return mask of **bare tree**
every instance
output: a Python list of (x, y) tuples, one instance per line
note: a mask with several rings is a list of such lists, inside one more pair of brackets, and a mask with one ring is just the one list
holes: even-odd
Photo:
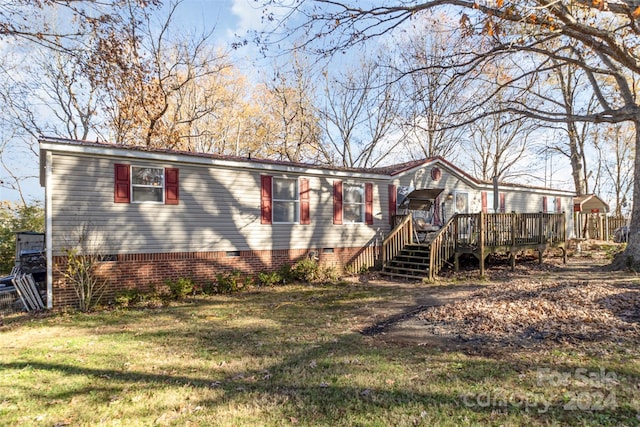
[[(296, 3), (294, 26), (288, 29), (290, 34), (297, 39), (301, 33), (307, 35), (302, 45), (322, 54), (331, 54), (344, 51), (359, 43), (400, 31), (417, 16), (438, 10), (444, 13), (461, 13), (460, 26), (469, 33), (482, 35), (491, 42), (488, 49), (483, 49), (463, 66), (476, 68), (499, 56), (519, 54), (522, 73), (478, 101), (480, 106), (504, 87), (514, 85), (531, 75), (547, 72), (555, 67), (554, 62), (574, 64), (585, 73), (598, 102), (598, 110), (568, 115), (566, 111), (552, 111), (542, 108), (533, 108), (515, 98), (514, 105), (505, 110), (550, 122), (561, 123), (575, 122), (610, 123), (632, 122), (635, 128), (635, 146), (640, 148), (640, 106), (637, 102), (632, 81), (640, 72), (640, 54), (634, 49), (640, 30), (640, 2), (636, 0), (620, 0), (613, 2), (582, 0), (567, 1), (531, 0), (508, 2), (500, 0), (428, 0), (409, 4), (400, 2), (367, 8), (354, 1), (334, 0), (308, 0)], [(633, 203), (628, 246), (623, 257), (635, 266), (640, 265), (640, 203)], [(634, 201), (640, 200), (640, 179), (634, 179)], [(605, 90), (600, 83), (605, 76), (612, 82), (611, 89)], [(634, 171), (640, 171), (640, 156), (636, 156)], [(524, 61), (525, 54), (537, 60)]]
[(489, 115), (476, 120), (471, 126), (469, 161), (473, 167), (474, 176), (484, 180), (489, 180), (495, 177), (501, 180), (505, 180), (511, 177), (517, 177), (526, 172), (515, 168), (525, 158), (529, 139), (539, 126), (535, 122), (529, 121), (518, 115), (503, 114), (505, 115)]
[(399, 43), (397, 64), (399, 76), (406, 76), (401, 85), (404, 94), (403, 123), (405, 146), (414, 158), (441, 156), (447, 158), (457, 154), (459, 148), (463, 145), (469, 130), (463, 126), (452, 126), (452, 119), (465, 105), (467, 96), (473, 96), (472, 82), (478, 77), (481, 70), (470, 72), (463, 75), (459, 74), (456, 66), (457, 54), (456, 49), (465, 41), (449, 17), (443, 14), (419, 17)]
[(102, 297), (109, 284), (109, 280), (100, 273), (101, 264), (109, 256), (105, 254), (106, 243), (98, 235), (91, 224), (83, 223), (66, 238), (64, 250), (65, 258), (64, 262), (55, 266), (59, 273), (75, 292), (79, 309), (84, 312), (88, 312), (100, 303)]
[(606, 187), (615, 204), (614, 211), (615, 216), (622, 216), (623, 208), (626, 208), (633, 186), (634, 172), (632, 168), (635, 155), (633, 140), (633, 130), (627, 124), (617, 124), (608, 126), (598, 133), (594, 139), (597, 148), (600, 153), (607, 153), (607, 155), (602, 157), (602, 164), (605, 178), (608, 183)]
[[(196, 37), (174, 35), (171, 25), (176, 9), (180, 5), (179, 1), (172, 4), (165, 19), (156, 27), (152, 17), (141, 12), (139, 7), (132, 6), (128, 11), (127, 24), (121, 34), (112, 34), (110, 38), (99, 40), (99, 59), (88, 72), (94, 82), (105, 91), (102, 108), (108, 114), (114, 142), (125, 145), (140, 145), (151, 147), (182, 148), (182, 136), (187, 136), (194, 121), (212, 111), (193, 108), (196, 103), (190, 103), (189, 108), (181, 108), (181, 103), (187, 91), (228, 67), (227, 55), (212, 48), (209, 42), (211, 33), (204, 34)], [(140, 25), (141, 13), (144, 26)], [(201, 106), (210, 106), (209, 102)]]
[(105, 35), (117, 29), (121, 18), (120, 12), (134, 2), (149, 8), (154, 8), (160, 4), (160, 0), (153, 0), (142, 2), (135, 0), (117, 0), (106, 2), (102, 2), (91, 0), (4, 0), (0, 6), (0, 38), (22, 40), (32, 45), (44, 47), (51, 50), (60, 51), (71, 53), (77, 49), (76, 42), (81, 41), (88, 34), (98, 34)]
[(338, 157), (336, 163), (342, 166), (353, 167), (374, 167), (385, 159), (395, 144), (388, 144), (388, 136), (396, 127), (399, 105), (398, 92), (396, 87), (389, 82), (393, 79), (390, 68), (385, 64), (384, 55), (380, 52), (374, 60), (363, 58), (344, 72), (333, 76), (325, 72), (324, 105), (320, 110), (326, 140)]
[(321, 130), (315, 98), (317, 88), (312, 75), (303, 58), (296, 55), (289, 59), (288, 65), (275, 65), (275, 72), (271, 81), (265, 84), (269, 101), (264, 104), (264, 108), (274, 119), (273, 127), (269, 128), (266, 139), (265, 153), (270, 157), (297, 162), (308, 161), (327, 163), (330, 156), (323, 145), (321, 139)]

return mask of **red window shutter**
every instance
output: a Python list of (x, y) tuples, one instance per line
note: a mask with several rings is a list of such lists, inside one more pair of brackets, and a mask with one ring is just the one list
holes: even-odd
[(488, 212), (487, 201), (487, 193), (488, 192), (484, 191), (482, 192), (481, 193), (481, 209), (483, 213), (487, 213)]
[(333, 185), (334, 189), (333, 200), (333, 224), (343, 224), (342, 199), (342, 192), (343, 190), (342, 181), (334, 181)]
[(499, 208), (501, 213), (505, 213), (506, 211), (506, 200), (505, 193), (501, 193), (503, 192), (499, 193)]
[(179, 205), (179, 169), (175, 168), (165, 168), (165, 204), (170, 205)]
[(300, 224), (306, 225), (310, 224), (310, 201), (309, 180), (305, 178), (301, 178), (299, 182), (300, 188)]
[(547, 213), (547, 196), (543, 196), (542, 203), (542, 209), (543, 213)]
[(558, 197), (556, 199), (556, 213), (561, 213), (562, 211), (562, 206), (561, 199), (562, 198)]
[(114, 164), (114, 203), (130, 203), (130, 168), (128, 164)]
[(261, 175), (261, 224), (272, 224), (272, 177), (267, 175)]
[(389, 204), (388, 208), (389, 214), (389, 222), (392, 226), (395, 214), (396, 216), (397, 210), (396, 212), (397, 206), (397, 190), (395, 184), (389, 184), (388, 189), (389, 195)]
[(374, 221), (373, 220), (373, 183), (365, 183), (365, 223), (368, 225), (372, 225)]

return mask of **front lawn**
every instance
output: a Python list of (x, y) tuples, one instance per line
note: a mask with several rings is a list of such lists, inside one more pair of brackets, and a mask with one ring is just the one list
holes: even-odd
[[(362, 335), (359, 331), (422, 303), (430, 288), (424, 285), (355, 283), (338, 285), (291, 285), (228, 295), (200, 297), (158, 309), (123, 309), (87, 314), (73, 314), (6, 322), (0, 333), (0, 425), (80, 426), (85, 425), (277, 425), (378, 426), (399, 425), (640, 425), (638, 344), (634, 341), (574, 343), (552, 343), (546, 346), (502, 348), (497, 351), (471, 352), (451, 346), (386, 339), (386, 332)], [(457, 285), (438, 286), (438, 292), (455, 291)]]

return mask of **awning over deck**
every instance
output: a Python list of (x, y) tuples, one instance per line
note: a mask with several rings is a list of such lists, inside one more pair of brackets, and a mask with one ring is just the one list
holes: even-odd
[(409, 193), (403, 203), (408, 203), (408, 210), (429, 210), (437, 197), (445, 190), (443, 189), (417, 189)]

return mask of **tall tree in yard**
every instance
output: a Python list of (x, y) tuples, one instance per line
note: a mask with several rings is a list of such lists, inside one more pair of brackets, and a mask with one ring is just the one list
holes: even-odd
[(328, 163), (330, 156), (322, 144), (319, 116), (315, 102), (316, 87), (313, 77), (309, 72), (304, 59), (294, 55), (288, 66), (275, 65), (276, 70), (271, 80), (265, 83), (265, 97), (264, 108), (274, 119), (273, 127), (269, 129), (266, 135), (266, 145), (268, 157), (296, 162), (305, 161), (313, 161), (323, 163)]
[(324, 133), (327, 143), (335, 154), (335, 163), (341, 166), (352, 167), (374, 167), (386, 158), (395, 145), (386, 143), (390, 132), (397, 128), (399, 104), (400, 104), (397, 88), (389, 83), (394, 78), (388, 65), (379, 63), (384, 55), (378, 52), (376, 60), (363, 56), (352, 66), (339, 73), (325, 73), (325, 101), (320, 111)]
[[(531, 108), (515, 99), (515, 105), (504, 110), (549, 122), (562, 123), (574, 122), (611, 123), (631, 122), (634, 127), (636, 153), (640, 145), (640, 106), (637, 102), (632, 82), (640, 73), (640, 54), (637, 49), (640, 32), (640, 2), (636, 0), (620, 0), (609, 2), (602, 0), (525, 0), (519, 1), (497, 0), (433, 0), (408, 3), (399, 1), (369, 8), (355, 1), (333, 0), (308, 0), (295, 3), (296, 14), (288, 33), (297, 39), (300, 34), (306, 36), (304, 46), (326, 55), (347, 50), (357, 44), (399, 31), (419, 15), (435, 12), (458, 14), (461, 26), (466, 32), (481, 35), (491, 42), (466, 65), (476, 67), (492, 61), (499, 56), (528, 55), (532, 60), (521, 62), (522, 76), (546, 72), (553, 66), (552, 61), (572, 64), (580, 68), (587, 76), (599, 107), (591, 112), (572, 112)], [(632, 218), (628, 245), (618, 264), (640, 266), (640, 179), (634, 179)], [(612, 89), (604, 90), (600, 82), (604, 76), (613, 82)], [(640, 174), (640, 156), (636, 156), (634, 170)], [(273, 0), (266, 3), (281, 5), (285, 2)]]
[(115, 0), (107, 2), (97, 2), (93, 0), (5, 0), (0, 7), (0, 38), (11, 38), (26, 41), (32, 45), (42, 46), (49, 49), (60, 51), (73, 52), (78, 48), (72, 43), (91, 33), (103, 36), (115, 30), (121, 22), (121, 12), (136, 3), (142, 4), (146, 7), (154, 7), (160, 5), (160, 0), (141, 1), (135, 0)]
[(601, 187), (610, 189), (609, 198), (614, 201), (613, 212), (615, 216), (623, 216), (623, 209), (626, 209), (633, 186), (634, 179), (633, 172), (633, 159), (635, 155), (633, 140), (633, 130), (628, 123), (621, 123), (604, 126), (598, 129), (598, 132), (594, 136), (595, 146), (599, 153), (600, 165), (602, 169), (602, 179), (608, 184)]
[(436, 14), (419, 18), (404, 37), (400, 37), (397, 48), (399, 59), (396, 63), (398, 77), (405, 76), (401, 83), (404, 106), (400, 112), (403, 119), (402, 125), (406, 148), (413, 158), (441, 156), (447, 158), (457, 155), (466, 138), (467, 128), (452, 126), (452, 116), (463, 110), (466, 103), (466, 94), (473, 94), (472, 84), (481, 71), (474, 71), (461, 76), (456, 65), (457, 49), (462, 47), (466, 41), (459, 32), (455, 30), (455, 23), (446, 14)]
[[(96, 53), (91, 47), (100, 45), (96, 40), (103, 40), (121, 32), (123, 11), (136, 3), (143, 3), (136, 0), (120, 0), (105, 2), (98, 2), (91, 0), (5, 0), (0, 6), (0, 40), (4, 54), (1, 69), (0, 105), (3, 134), (0, 146), (0, 159), (8, 175), (0, 181), (0, 186), (17, 191), (26, 207), (22, 183), (31, 177), (23, 171), (17, 171), (11, 163), (24, 163), (26, 158), (37, 158), (36, 140), (39, 135), (48, 134), (76, 138), (86, 138), (89, 130), (94, 131), (95, 108), (94, 87), (89, 83), (85, 73), (88, 65), (96, 62)], [(143, 9), (148, 11), (159, 6), (159, 0), (145, 1)], [(11, 161), (19, 157), (19, 162)]]
[(470, 126), (470, 140), (467, 154), (475, 176), (484, 180), (491, 180), (494, 176), (501, 180), (507, 180), (511, 177), (525, 174), (527, 172), (515, 168), (518, 163), (525, 157), (528, 140), (538, 127), (534, 122), (528, 121), (520, 116), (509, 114), (489, 115), (475, 120)]
[(142, 13), (138, 7), (131, 7), (122, 33), (111, 33), (108, 38), (100, 39), (97, 51), (99, 60), (92, 64), (90, 75), (95, 83), (103, 88), (106, 94), (104, 108), (108, 115), (115, 143), (126, 145), (143, 145), (147, 147), (182, 148), (188, 147), (188, 134), (194, 120), (213, 112), (201, 110), (211, 104), (202, 102), (199, 109), (190, 108), (197, 103), (182, 104), (194, 86), (205, 85), (211, 76), (219, 73), (229, 65), (225, 54), (214, 49), (209, 42), (210, 34), (193, 37), (173, 34), (171, 25), (178, 3), (171, 6), (166, 18), (158, 28), (154, 27), (151, 16)]

